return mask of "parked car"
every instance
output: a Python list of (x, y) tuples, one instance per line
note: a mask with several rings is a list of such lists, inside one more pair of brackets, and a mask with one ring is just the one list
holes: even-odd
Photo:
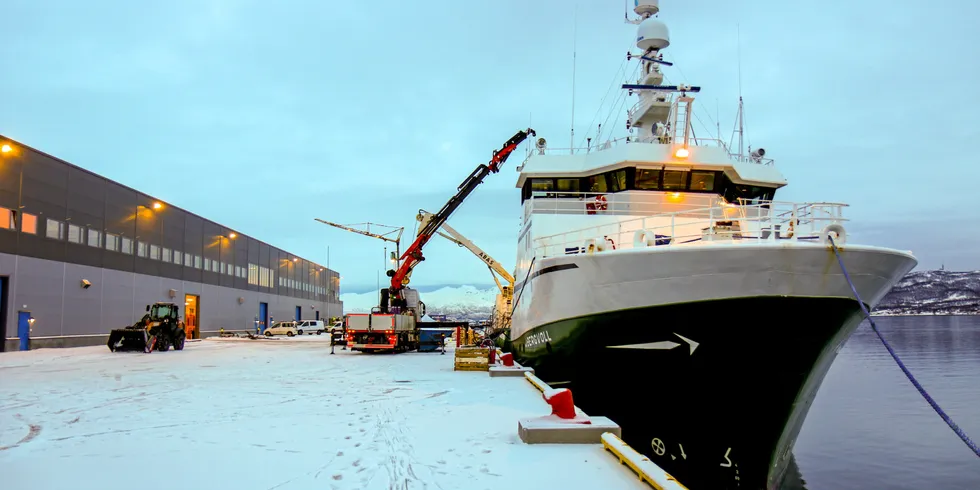
[(300, 335), (306, 334), (311, 335), (315, 333), (319, 335), (327, 331), (323, 320), (304, 320), (296, 322), (297, 332)]
[(286, 321), (282, 322), (275, 322), (272, 326), (265, 330), (264, 334), (267, 336), (280, 335), (285, 335), (291, 337), (298, 334), (298, 330), (296, 326), (296, 322), (290, 321)]

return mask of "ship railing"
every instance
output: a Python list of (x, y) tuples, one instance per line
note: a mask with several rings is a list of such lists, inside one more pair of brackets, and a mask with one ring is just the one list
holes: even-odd
[[(674, 139), (669, 135), (659, 136), (652, 135), (648, 136), (630, 136), (613, 139), (600, 143), (590, 144), (586, 146), (545, 148), (544, 149), (532, 148), (530, 153), (523, 163), (527, 162), (533, 154), (548, 155), (583, 155), (595, 151), (608, 149), (621, 144), (636, 143), (649, 143), (672, 144)], [(688, 146), (715, 146), (723, 148), (733, 161), (741, 163), (751, 163), (770, 166), (774, 164), (774, 159), (733, 153), (724, 141), (716, 138), (700, 138), (692, 137), (688, 139)]]
[(583, 215), (590, 214), (651, 216), (666, 212), (693, 211), (721, 205), (724, 201), (718, 194), (703, 192), (651, 192), (605, 193), (550, 191), (532, 191), (530, 198), (524, 201), (524, 222), (528, 221), (532, 214), (564, 214)]
[(703, 208), (670, 212), (613, 222), (535, 238), (532, 245), (537, 257), (544, 257), (588, 253), (601, 253), (627, 249), (650, 247), (706, 246), (711, 242), (738, 244), (757, 243), (764, 240), (820, 241), (828, 225), (844, 223), (843, 209), (847, 204), (827, 202), (810, 202), (802, 203), (771, 201), (743, 201), (737, 204), (724, 203)]

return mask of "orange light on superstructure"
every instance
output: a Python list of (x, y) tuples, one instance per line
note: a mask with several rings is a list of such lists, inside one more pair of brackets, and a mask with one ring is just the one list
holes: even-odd
[(687, 158), (690, 154), (689, 150), (685, 147), (681, 147), (676, 150), (674, 154), (675, 158)]

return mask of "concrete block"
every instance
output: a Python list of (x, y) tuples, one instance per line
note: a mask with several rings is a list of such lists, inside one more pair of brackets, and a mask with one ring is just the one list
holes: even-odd
[(561, 422), (557, 417), (547, 416), (542, 417), (523, 419), (518, 420), (518, 430), (521, 440), (528, 444), (600, 444), (602, 440), (602, 433), (610, 432), (621, 438), (621, 427), (606, 417), (590, 417), (591, 424)]
[(533, 368), (527, 367), (504, 367), (498, 366), (498, 367), (489, 367), (489, 373), (491, 377), (523, 377), (525, 372), (529, 372), (533, 374), (534, 372)]

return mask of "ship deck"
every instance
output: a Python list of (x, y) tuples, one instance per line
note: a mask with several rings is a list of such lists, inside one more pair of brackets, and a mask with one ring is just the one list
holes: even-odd
[(538, 390), (521, 377), (491, 378), (484, 372), (454, 372), (452, 353), (361, 354), (330, 348), (325, 336), (276, 340), (212, 339), (189, 343), (181, 352), (110, 353), (105, 346), (0, 353), (0, 468), (7, 489), (57, 489), (72, 488), (129, 489), (137, 482), (141, 488), (223, 488), (277, 490), (324, 488), (650, 488), (601, 445), (525, 445), (517, 435), (518, 419), (551, 413)]

